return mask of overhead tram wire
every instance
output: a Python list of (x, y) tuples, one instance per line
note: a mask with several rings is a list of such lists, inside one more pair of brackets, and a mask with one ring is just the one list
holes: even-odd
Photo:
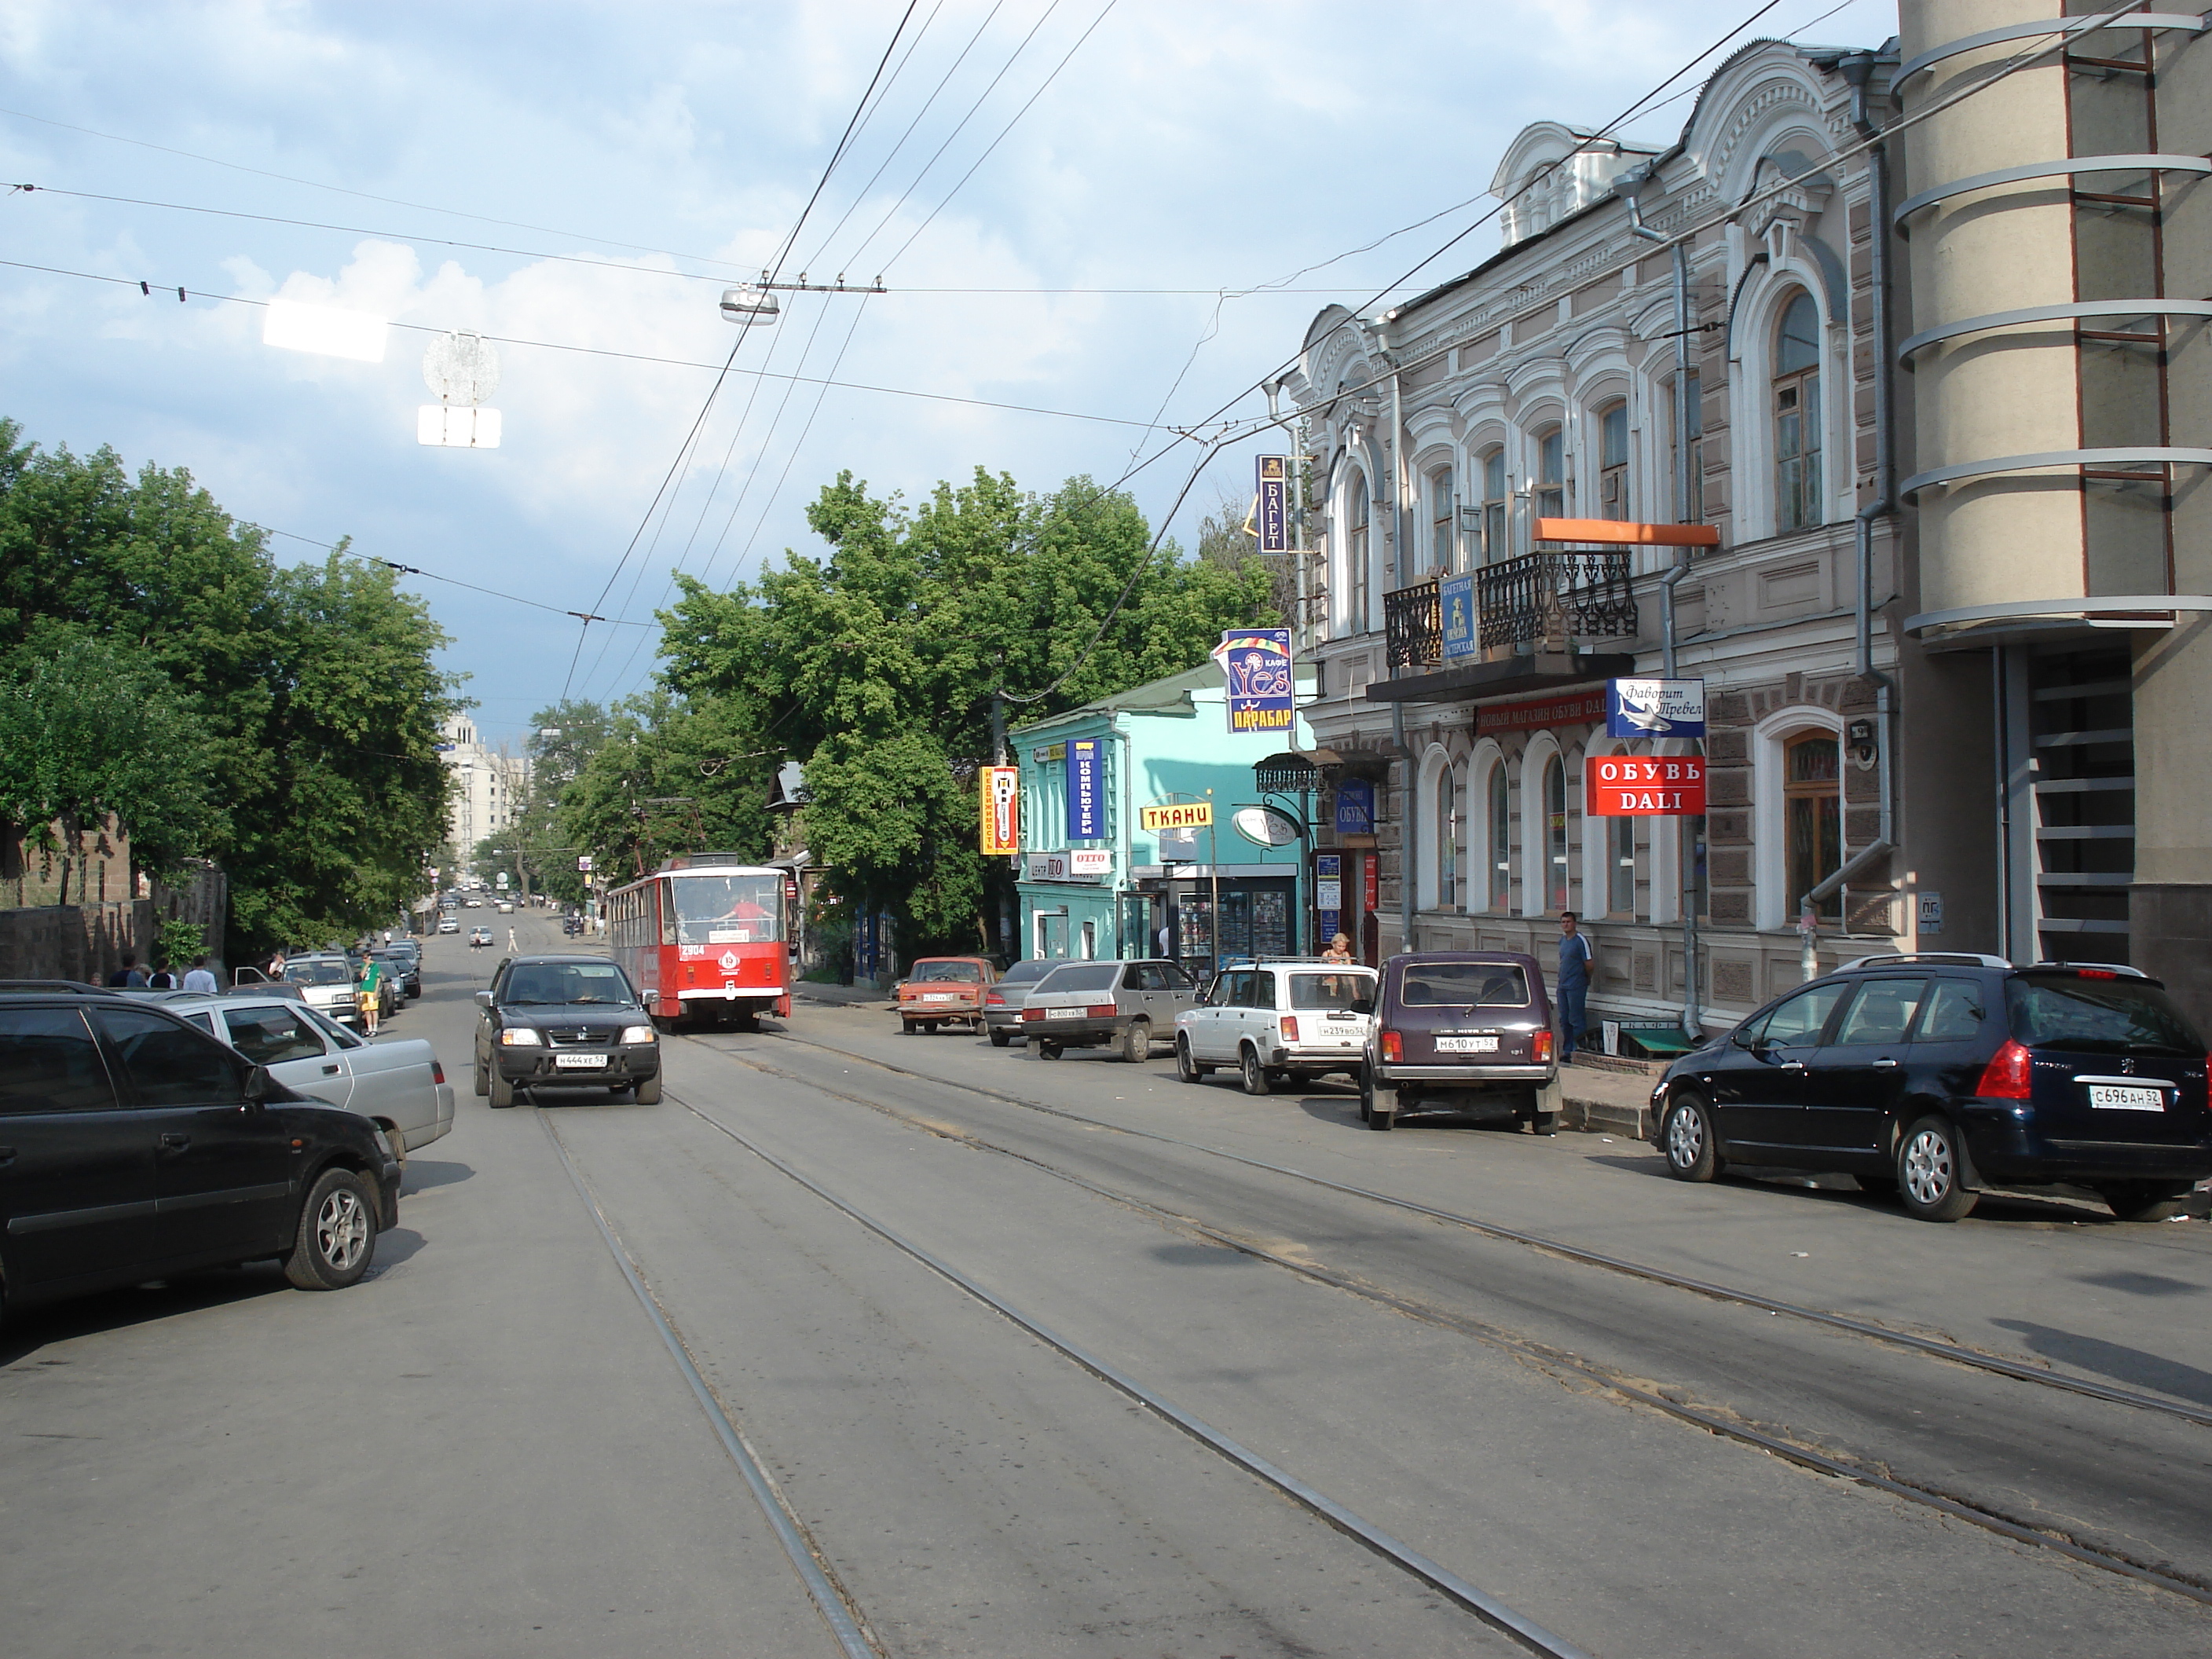
[[(400, 574), (410, 574), (566, 617), (582, 617), (586, 613), (452, 578), (426, 569), (354, 550), (351, 547), (325, 542), (255, 521), (240, 519), (234, 522), (269, 535), (278, 536), (364, 560)], [(646, 623), (603, 617), (593, 618), (616, 626), (646, 627)]]

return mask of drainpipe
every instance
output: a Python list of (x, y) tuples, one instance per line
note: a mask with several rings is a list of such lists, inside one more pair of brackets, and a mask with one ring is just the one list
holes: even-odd
[[(1393, 700), (1394, 744), (1406, 769), (1404, 786), (1401, 792), (1401, 951), (1413, 951), (1417, 861), (1418, 776), (1406, 750), (1405, 702)], [(1405, 442), (1401, 374), (1395, 354), (1384, 353), (1391, 365), (1393, 522), (1392, 575), (1403, 586), (1408, 575), (1407, 550)], [(1393, 664), (1391, 676), (1396, 678), (1398, 668)]]
[[(1676, 372), (1673, 390), (1676, 464), (1673, 480), (1674, 522), (1689, 523), (1692, 507), (1688, 384), (1691, 369), (1689, 283), (1687, 243), (1677, 240), (1672, 247)], [(1681, 914), (1686, 987), (1680, 1030), (1692, 1040), (1702, 1043), (1694, 836), (1678, 820), (1678, 891)], [(1662, 633), (1662, 677), (1672, 679), (1678, 674), (1676, 589), (1691, 571), (1692, 549), (1678, 547), (1674, 565), (1659, 580)], [(1632, 182), (1620, 191), (1628, 205), (1632, 234), (1645, 240), (1662, 242), (1668, 239), (1643, 223), (1639, 193), (1656, 176), (1649, 162), (1626, 176)]]
[[(1857, 677), (1875, 682), (1879, 825), (1876, 839), (1801, 897), (1800, 908), (1803, 977), (1809, 981), (1818, 974), (1816, 905), (1895, 849), (1894, 679), (1874, 668), (1872, 641), (1873, 521), (1896, 514), (1892, 364), (1889, 320), (1889, 274), (1887, 146), (1877, 140), (1869, 149), (1871, 323), (1876, 349), (1874, 362), (1876, 469), (1874, 496), (1854, 517), (1857, 587), (1855, 615)], [(1877, 131), (1867, 118), (1868, 88), (1875, 58), (1862, 52), (1839, 59), (1837, 67), (1853, 88), (1850, 118), (1856, 131), (1873, 139)]]

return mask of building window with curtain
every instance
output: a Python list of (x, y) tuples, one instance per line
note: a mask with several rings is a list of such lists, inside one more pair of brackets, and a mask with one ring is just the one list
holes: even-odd
[(1455, 506), (1453, 471), (1449, 467), (1431, 474), (1429, 483), (1431, 513), (1431, 562), (1436, 570), (1445, 573), (1455, 568), (1454, 524)]
[(1434, 828), (1437, 864), (1437, 908), (1448, 910), (1458, 908), (1461, 830), (1460, 779), (1456, 769), (1448, 764), (1438, 776)]
[(1504, 451), (1502, 447), (1491, 449), (1481, 458), (1482, 491), (1480, 557), (1484, 564), (1497, 562), (1509, 557), (1507, 477)]
[(1355, 474), (1346, 514), (1345, 590), (1346, 619), (1348, 631), (1355, 634), (1366, 631), (1369, 626), (1370, 501), (1368, 484), (1364, 474)]
[(1624, 521), (1630, 518), (1628, 471), (1629, 457), (1628, 409), (1626, 401), (1616, 401), (1599, 411), (1600, 461), (1598, 516), (1607, 520)]
[[(1703, 522), (1704, 471), (1700, 376), (1694, 371), (1686, 375), (1686, 439), (1688, 448), (1686, 497), (1681, 505), (1681, 523)], [(1669, 501), (1677, 479), (1682, 478), (1684, 434), (1676, 430), (1677, 418), (1672, 380), (1668, 384), (1668, 425), (1670, 438)]]
[(1547, 761), (1544, 779), (1546, 881), (1547, 908), (1553, 913), (1571, 907), (1566, 776), (1562, 757), (1555, 753)]
[(1509, 770), (1502, 758), (1491, 768), (1486, 791), (1486, 809), (1488, 837), (1487, 908), (1503, 914), (1510, 909), (1510, 793)]
[[(1802, 896), (1841, 866), (1839, 745), (1834, 735), (1817, 732), (1792, 738), (1784, 744), (1784, 806), (1789, 906), (1793, 921)], [(1830, 920), (1841, 916), (1841, 892), (1832, 894), (1818, 907), (1817, 915)]]
[(1534, 500), (1536, 517), (1565, 517), (1566, 509), (1563, 428), (1553, 427), (1540, 434), (1537, 441), (1537, 477)]
[(1637, 819), (1625, 816), (1608, 819), (1607, 915), (1617, 918), (1632, 919), (1636, 913), (1637, 860)]
[(1772, 394), (1778, 533), (1811, 527), (1822, 523), (1819, 318), (1811, 295), (1800, 292), (1785, 308), (1777, 337)]

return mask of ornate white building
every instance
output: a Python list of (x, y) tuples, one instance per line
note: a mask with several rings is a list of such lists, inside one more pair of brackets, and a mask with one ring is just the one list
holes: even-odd
[(455, 714), (446, 720), (441, 752), (448, 771), (449, 802), (447, 836), (465, 869), (478, 843), (509, 826), (523, 804), (529, 783), (529, 760), (492, 749), (480, 741), (472, 720), (464, 714)]

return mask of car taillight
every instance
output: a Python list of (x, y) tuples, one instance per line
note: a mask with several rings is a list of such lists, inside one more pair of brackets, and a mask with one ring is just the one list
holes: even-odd
[(1982, 1097), (2022, 1100), (2031, 1097), (2031, 1054), (2018, 1040), (2008, 1039), (1993, 1055), (1975, 1087), (1974, 1093)]
[(1535, 1033), (1534, 1051), (1535, 1063), (1545, 1064), (1552, 1061), (1554, 1048), (1554, 1034), (1547, 1029)]
[(1279, 1024), (1282, 1040), (1287, 1042), (1297, 1042), (1299, 1039), (1299, 1029), (1296, 1016), (1285, 1015), (1281, 1018)]
[(984, 1000), (988, 1006), (1005, 1006), (1005, 999), (1002, 994), (995, 992), (986, 993)]
[(1025, 1008), (1022, 1011), (1021, 1017), (1024, 1021), (1041, 1021), (1044, 1017), (1044, 1011), (1040, 1008)]
[(2108, 980), (2116, 979), (2119, 976), (2111, 970), (2089, 969), (2075, 969), (2078, 977), (2088, 979), (2099, 979)]
[(1382, 1056), (1386, 1061), (1397, 1062), (1402, 1059), (1402, 1044), (1401, 1034), (1394, 1030), (1385, 1030), (1380, 1034), (1380, 1046)]
[(1087, 1017), (1093, 1018), (1112, 1018), (1120, 1012), (1115, 1004), (1091, 1005), (1085, 1011)]
[(442, 1064), (434, 1057), (433, 1065), (434, 1085), (444, 1085), (447, 1081), (442, 1067)]

